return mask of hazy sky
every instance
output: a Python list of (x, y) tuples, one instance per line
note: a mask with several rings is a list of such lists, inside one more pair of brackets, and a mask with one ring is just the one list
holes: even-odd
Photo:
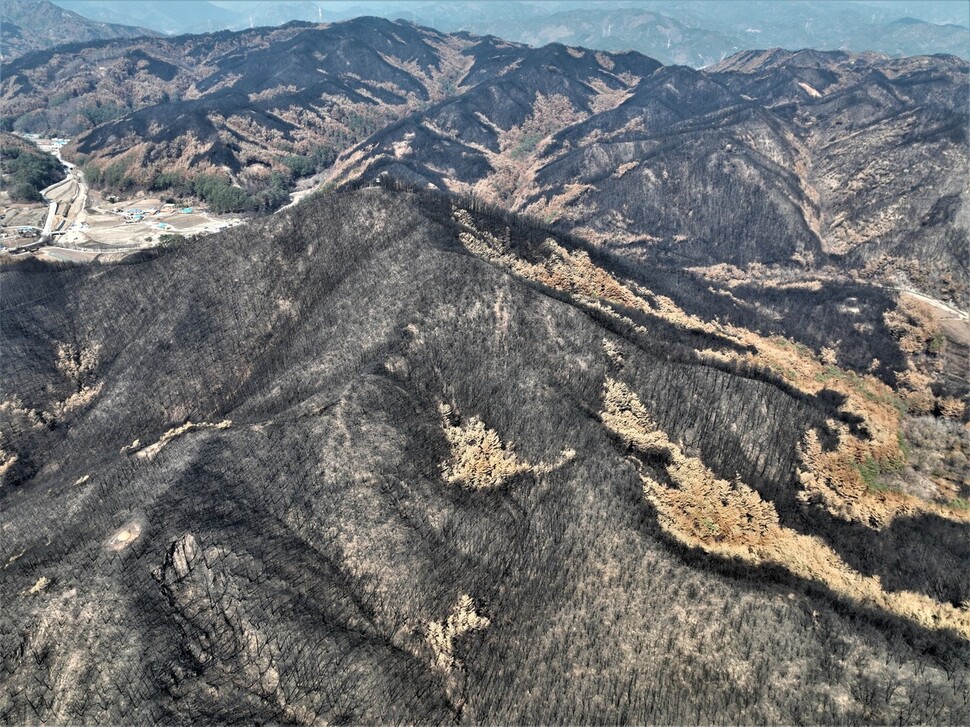
[(463, 31), (492, 35), (537, 46), (553, 42), (607, 50), (637, 50), (664, 62), (701, 66), (720, 60), (741, 50), (772, 47), (884, 52), (893, 55), (948, 53), (970, 56), (970, 28), (921, 26), (912, 19), (936, 24), (950, 23), (970, 26), (970, 0), (52, 0), (57, 4), (96, 20), (138, 26), (169, 34), (194, 33), (277, 25), (293, 20), (335, 22), (366, 14), (406, 20), (446, 32)]

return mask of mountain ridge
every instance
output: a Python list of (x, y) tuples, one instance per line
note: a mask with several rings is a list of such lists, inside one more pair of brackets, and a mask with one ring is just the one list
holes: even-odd
[[(967, 513), (914, 495), (866, 489), (850, 497), (817, 480), (852, 446), (889, 457), (893, 406), (862, 396), (884, 391), (874, 379), (812, 378), (824, 368), (811, 354), (785, 349), (804, 377), (788, 382), (765, 367), (779, 343), (688, 314), (604, 250), (450, 196), (367, 189), (319, 196), (271, 218), (113, 266), (41, 265), (30, 260), (0, 268), (4, 347), (20, 362), (4, 380), (6, 543), (0, 657), (9, 687), (0, 706), (5, 719), (111, 720), (122, 711), (137, 721), (290, 720), (516, 722), (614, 717), (619, 721), (679, 721), (705, 714), (769, 721), (810, 714), (819, 720), (922, 721), (930, 711), (962, 722), (969, 624), (960, 625), (968, 586), (959, 563)], [(798, 688), (782, 690), (736, 679), (739, 667), (759, 673), (783, 666), (798, 673)], [(883, 690), (883, 676), (852, 664), (878, 658), (896, 690)], [(807, 431), (826, 440), (814, 456), (799, 445)], [(738, 506), (758, 516), (757, 527), (737, 526)], [(560, 659), (595, 665), (562, 677)], [(595, 700), (613, 682), (618, 696)]]
[[(748, 51), (704, 73), (680, 67), (661, 67), (613, 105), (588, 115), (571, 97), (572, 112), (587, 117), (576, 121), (561, 113), (557, 127), (542, 129), (537, 147), (521, 158), (514, 149), (496, 154), (495, 148), (476, 152), (491, 169), (487, 174), (469, 175), (457, 167), (451, 176), (422, 164), (423, 155), (401, 156), (405, 137), (423, 138), (426, 128), (442, 129), (434, 108), (375, 136), (345, 154), (353, 163), (338, 159), (329, 179), (338, 184), (355, 176), (400, 175), (413, 183), (423, 177), (435, 185), (509, 203), (513, 209), (561, 220), (562, 226), (608, 245), (649, 246), (651, 256), (672, 254), (700, 265), (725, 262), (736, 265), (785, 263), (799, 267), (831, 264), (858, 270), (880, 266), (892, 274), (920, 275), (892, 262), (907, 259), (916, 251), (937, 260), (916, 285), (967, 305), (965, 228), (940, 228), (918, 222), (933, 219), (933, 205), (966, 209), (962, 167), (965, 151), (967, 63), (953, 57), (898, 59), (831, 52)], [(903, 150), (938, 197), (926, 199), (922, 191), (897, 177), (898, 190), (887, 195), (878, 184), (861, 183), (872, 155), (883, 157)], [(454, 128), (475, 129), (480, 111), (468, 109)], [(707, 210), (702, 216), (689, 217), (688, 199)], [(686, 169), (701, 157), (709, 159), (707, 168)], [(747, 218), (726, 214), (726, 210), (749, 209)], [(839, 191), (847, 184), (859, 191), (845, 196)], [(505, 123), (504, 133), (515, 136), (517, 126)], [(919, 209), (902, 215), (896, 210), (916, 204)], [(714, 175), (728, 175), (729, 183), (714, 182)], [(765, 236), (773, 229), (785, 229), (787, 234)], [(652, 192), (645, 197), (639, 190), (644, 183)], [(460, 132), (449, 141), (464, 142)], [(630, 212), (615, 216), (620, 205)], [(915, 134), (905, 129), (926, 126)]]
[(2, 35), (0, 39), (0, 59), (6, 61), (33, 51), (60, 45), (68, 41), (78, 41), (117, 38), (133, 38), (143, 36), (158, 36), (158, 32), (139, 27), (126, 25), (93, 21), (77, 13), (62, 8), (45, 0), (4, 0), (0, 6), (0, 14), (4, 18)]

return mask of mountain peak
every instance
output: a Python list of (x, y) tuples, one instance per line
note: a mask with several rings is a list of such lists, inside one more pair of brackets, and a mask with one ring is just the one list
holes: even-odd
[(3, 20), (0, 30), (0, 45), (4, 61), (35, 50), (43, 50), (59, 44), (117, 38), (133, 38), (143, 36), (156, 36), (160, 33), (143, 28), (93, 21), (71, 11), (59, 7), (46, 0), (0, 0), (0, 16)]

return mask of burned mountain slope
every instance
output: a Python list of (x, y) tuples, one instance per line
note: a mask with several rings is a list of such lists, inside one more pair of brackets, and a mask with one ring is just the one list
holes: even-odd
[[(952, 561), (965, 557), (966, 516), (936, 496), (851, 490), (855, 479), (832, 479), (846, 453), (892, 459), (896, 421), (876, 379), (814, 379), (824, 368), (809, 353), (790, 354), (799, 376), (790, 382), (770, 370), (782, 342), (689, 314), (605, 254), (570, 238), (445, 198), (368, 189), (315, 198), (279, 215), (116, 267), (5, 266), (2, 271), (4, 377), (0, 657), (0, 716), (8, 722), (466, 722), (884, 722), (967, 721), (970, 588)], [(896, 582), (881, 584), (888, 562), (854, 563), (849, 534), (888, 544), (905, 520), (932, 562), (894, 564)], [(934, 588), (942, 580), (959, 603), (948, 603)]]
[[(488, 40), (474, 41), (375, 18), (363, 18), (336, 25), (288, 24), (282, 27), (122, 42), (76, 44), (19, 59), (4, 67), (3, 92), (9, 124), (19, 131), (53, 132), (82, 138), (64, 152), (89, 165), (92, 181), (99, 183), (98, 174), (112, 167), (124, 172), (123, 184), (148, 186), (161, 175), (190, 177), (200, 172), (224, 174), (227, 167), (233, 180), (251, 186), (271, 174), (313, 173), (312, 165), (291, 163), (298, 155), (325, 165), (340, 151), (395, 120), (451, 93), (472, 60), (461, 52)], [(191, 168), (184, 167), (188, 157), (195, 158)]]
[[(841, 263), (870, 274), (889, 274), (966, 306), (970, 268), (967, 213), (968, 83), (970, 67), (954, 55), (892, 59), (873, 55), (829, 54), (810, 51), (793, 52), (775, 51), (744, 53), (715, 67), (719, 79), (734, 90), (774, 104), (777, 114), (789, 121), (804, 151), (800, 174), (819, 206), (818, 233), (825, 252)], [(794, 81), (785, 87), (776, 87), (771, 80), (780, 73)]]
[[(603, 63), (598, 74), (575, 72), (589, 90), (584, 97), (565, 90), (537, 89), (531, 75), (516, 95), (505, 89), (523, 69), (479, 85), (454, 100), (382, 130), (338, 161), (330, 177), (335, 184), (386, 175), (476, 195), (624, 252), (630, 259), (679, 267), (767, 265), (798, 272), (837, 271), (909, 286), (965, 307), (969, 294), (967, 248), (967, 62), (952, 56), (892, 59), (876, 54), (775, 51), (747, 51), (701, 72), (679, 66), (619, 68), (615, 56), (587, 53)], [(512, 98), (533, 108), (512, 118), (504, 109)], [(564, 68), (584, 62), (573, 56), (563, 61)]]
[[(79, 137), (64, 153), (86, 165), (89, 180), (97, 186), (132, 186), (180, 189), (180, 181), (201, 173), (227, 176), (248, 191), (267, 185), (274, 172), (290, 182), (326, 168), (340, 152), (415, 112), (434, 107), (447, 130), (447, 116), (463, 121), (446, 103), (490, 80), (500, 83), (489, 92), (474, 92), (463, 111), (480, 110), (504, 125), (518, 124), (531, 113), (536, 94), (563, 95), (587, 111), (595, 100), (620, 94), (633, 80), (654, 71), (660, 64), (636, 53), (596, 53), (554, 45), (539, 49), (466, 33), (446, 34), (407, 23), (359, 17), (336, 25), (292, 23), (282, 27), (133, 41), (71, 45), (5, 64), (1, 91), (8, 113), (7, 124), (20, 132), (46, 132)], [(497, 142), (490, 124), (481, 125), (468, 140), (494, 148)]]

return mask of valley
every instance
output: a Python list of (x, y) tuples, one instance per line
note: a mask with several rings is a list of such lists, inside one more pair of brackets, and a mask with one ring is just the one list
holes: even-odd
[(42, 152), (51, 154), (62, 164), (65, 172), (64, 179), (40, 191), (46, 206), (0, 206), (4, 221), (2, 232), (6, 248), (14, 250), (26, 247), (37, 256), (71, 262), (116, 261), (125, 256), (167, 242), (175, 242), (188, 236), (209, 234), (243, 222), (239, 217), (210, 214), (208, 210), (176, 205), (174, 198), (168, 202), (142, 194), (126, 199), (91, 191), (77, 166), (61, 159), (60, 150), (68, 140), (35, 138), (34, 142)]

